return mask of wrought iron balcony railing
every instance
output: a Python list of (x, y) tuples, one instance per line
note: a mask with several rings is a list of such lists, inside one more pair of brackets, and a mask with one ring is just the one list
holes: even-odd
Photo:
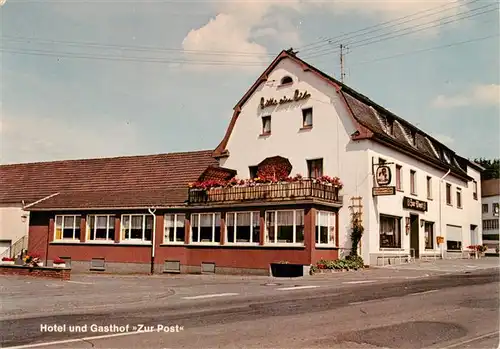
[(189, 188), (188, 203), (193, 204), (221, 203), (232, 202), (259, 201), (280, 201), (304, 199), (310, 199), (314, 198), (333, 203), (338, 203), (341, 201), (339, 197), (339, 188), (331, 185), (316, 183), (309, 179), (306, 179), (301, 181), (285, 183), (279, 183), (261, 184), (253, 186), (218, 188), (212, 188), (208, 190)]

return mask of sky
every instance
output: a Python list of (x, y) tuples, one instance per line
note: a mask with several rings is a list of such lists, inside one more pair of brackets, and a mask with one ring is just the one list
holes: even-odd
[(255, 1), (103, 0), (67, 1), (0, 0), (1, 41), (0, 164), (214, 149), (223, 137), (232, 114), (232, 108), (281, 49), (293, 48), (299, 51), (298, 56), (336, 78), (340, 77), (339, 45), (345, 45), (345, 83), (443, 142), (464, 157), (500, 157), (500, 103), (499, 18), (498, 1), (474, 0), (446, 1), (442, 0), (330, 1), (307, 0)]

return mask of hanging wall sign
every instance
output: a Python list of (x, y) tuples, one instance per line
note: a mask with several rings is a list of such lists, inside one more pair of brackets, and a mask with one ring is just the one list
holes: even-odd
[(266, 107), (281, 105), (293, 102), (297, 102), (299, 101), (308, 99), (311, 96), (307, 91), (301, 92), (299, 90), (295, 90), (295, 94), (291, 97), (287, 97), (285, 96), (277, 101), (274, 97), (266, 100), (263, 96), (260, 101), (260, 105), (261, 109), (268, 108)]
[(424, 212), (427, 211), (428, 207), (427, 206), (427, 202), (423, 201), (422, 201), (408, 197), (404, 197), (403, 200), (403, 208), (416, 210)]
[(391, 182), (392, 176), (391, 171), (389, 167), (385, 165), (382, 165), (377, 168), (376, 173), (376, 181), (379, 187), (380, 186), (386, 186), (390, 184)]

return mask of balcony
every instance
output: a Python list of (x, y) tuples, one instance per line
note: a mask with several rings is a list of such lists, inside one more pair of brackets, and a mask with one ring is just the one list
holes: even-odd
[(314, 199), (328, 203), (341, 204), (341, 199), (339, 196), (339, 188), (326, 184), (316, 183), (312, 180), (302, 180), (298, 182), (263, 184), (252, 186), (233, 187), (204, 189), (189, 189), (188, 204), (221, 204), (265, 201), (280, 202), (296, 200), (307, 200)]

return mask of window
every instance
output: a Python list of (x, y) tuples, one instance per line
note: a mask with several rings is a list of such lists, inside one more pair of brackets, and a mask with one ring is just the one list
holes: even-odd
[(266, 242), (271, 243), (297, 243), (304, 244), (304, 210), (288, 210), (286, 211), (270, 211), (266, 212)]
[(55, 240), (80, 240), (80, 236), (81, 228), (80, 230), (81, 217), (77, 215), (56, 215), (55, 218)]
[(393, 119), (389, 117), (387, 119), (387, 131), (390, 135), (394, 135), (394, 119)]
[(446, 231), (447, 237), (446, 235), (447, 245), (447, 250), (461, 250), (462, 248), (462, 227), (460, 226), (447, 225), (446, 227)]
[(448, 184), (447, 182), (446, 187), (446, 202), (448, 205), (452, 205), (451, 190), (451, 184)]
[(489, 219), (487, 220), (483, 220), (483, 230), (498, 230), (499, 228), (499, 220), (497, 219)]
[(482, 204), (482, 213), (488, 213), (488, 204)]
[(403, 189), (402, 182), (402, 166), (398, 165), (396, 165), (396, 189), (400, 191), (404, 190)]
[(265, 116), (263, 117), (262, 118), (262, 133), (263, 135), (267, 135), (271, 133), (271, 116)]
[(427, 187), (427, 199), (432, 199), (432, 178), (429, 176), (428, 175), (426, 179)]
[(492, 206), (492, 210), (493, 216), (499, 216), (499, 203), (493, 203)]
[(258, 170), (258, 166), (249, 166), (249, 169), (250, 177), (248, 178), (252, 179), (256, 178), (258, 175), (257, 176)]
[(293, 83), (293, 79), (289, 76), (284, 76), (281, 80), (281, 85), (291, 84)]
[(115, 215), (87, 215), (87, 233), (90, 240), (114, 240), (115, 228)]
[(303, 128), (309, 128), (313, 126), (313, 110), (312, 108), (302, 109), (303, 123)]
[(139, 214), (131, 214), (129, 215), (122, 215), (121, 228), (122, 240), (129, 241), (151, 241), (152, 237), (153, 225), (153, 218), (151, 215)]
[(473, 181), (473, 199), (477, 200), (478, 199), (477, 188), (477, 182), (475, 181)]
[(425, 222), (424, 226), (425, 242), (425, 249), (433, 249), (434, 247), (434, 223), (432, 222)]
[(221, 213), (201, 213), (199, 214), (191, 214), (191, 221), (192, 230), (191, 243), (220, 243), (221, 229), (220, 223), (221, 221)]
[(410, 170), (410, 190), (411, 194), (416, 195), (417, 188), (416, 187), (416, 171), (412, 170)]
[(229, 243), (260, 243), (260, 212), (233, 212), (231, 213), (227, 213), (226, 218), (227, 237), (226, 241)]
[(412, 145), (414, 145), (415, 147), (416, 143), (416, 131), (411, 131), (411, 137)]
[(321, 211), (317, 211), (316, 218), (316, 245), (335, 245), (335, 237), (336, 233), (335, 228), (336, 217), (335, 213), (331, 212)]
[(323, 174), (323, 159), (317, 159), (313, 160), (308, 160), (307, 162), (308, 170), (308, 174), (309, 178), (317, 178), (322, 176)]
[(390, 216), (380, 215), (380, 248), (401, 248), (401, 217), (394, 217)]
[(461, 188), (457, 188), (456, 195), (456, 203), (458, 208), (462, 208), (462, 195)]
[(164, 217), (164, 243), (185, 243), (185, 214), (166, 214)]

